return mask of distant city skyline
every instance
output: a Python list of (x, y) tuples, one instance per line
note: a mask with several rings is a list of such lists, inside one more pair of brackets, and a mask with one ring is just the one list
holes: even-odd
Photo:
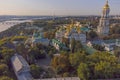
[[(0, 15), (101, 15), (102, 13), (102, 9), (105, 4), (106, 0), (1, 0), (0, 3)], [(120, 0), (109, 0), (110, 7), (111, 11), (110, 10), (110, 15), (120, 15), (120, 8), (119, 10), (120, 5), (118, 4), (120, 4)]]

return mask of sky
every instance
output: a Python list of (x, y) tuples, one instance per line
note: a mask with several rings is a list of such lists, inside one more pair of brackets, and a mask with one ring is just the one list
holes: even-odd
[[(103, 6), (105, 5), (106, 0), (0, 0), (0, 15), (101, 15)], [(110, 14), (113, 15), (120, 15), (120, 0), (109, 0), (110, 8), (111, 10)]]

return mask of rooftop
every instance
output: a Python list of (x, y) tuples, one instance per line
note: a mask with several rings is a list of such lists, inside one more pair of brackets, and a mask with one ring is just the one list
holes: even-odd
[(97, 52), (97, 50), (91, 47), (89, 47), (85, 45), (84, 46), (85, 51), (89, 54), (93, 54), (93, 53)]
[(15, 54), (11, 59), (14, 71), (16, 75), (18, 80), (33, 80), (33, 79), (29, 71), (30, 71), (30, 68), (28, 64), (25, 59), (21, 56), (17, 54)]
[(80, 30), (84, 32), (88, 32), (90, 29), (86, 27), (81, 27)]
[(21, 56), (17, 54), (15, 54), (11, 59), (15, 70), (16, 72), (20, 71), (23, 67), (24, 66), (29, 67), (29, 66), (25, 59)]
[(61, 47), (65, 46), (63, 43), (56, 39), (52, 39), (52, 43), (53, 42), (57, 44)]

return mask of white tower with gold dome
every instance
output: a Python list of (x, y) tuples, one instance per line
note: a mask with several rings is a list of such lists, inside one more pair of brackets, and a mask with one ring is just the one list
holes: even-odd
[(104, 36), (109, 34), (109, 18), (110, 8), (108, 2), (108, 0), (107, 0), (105, 6), (103, 8), (103, 13), (100, 20), (99, 27), (98, 25), (97, 30), (98, 34)]

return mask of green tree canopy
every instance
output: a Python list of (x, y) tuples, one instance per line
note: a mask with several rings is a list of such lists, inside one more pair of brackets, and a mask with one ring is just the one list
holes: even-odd
[(69, 57), (68, 54), (62, 53), (64, 54), (60, 54), (60, 56), (56, 56), (52, 59), (52, 63), (51, 63), (53, 68), (56, 70), (57, 74), (63, 74), (64, 72), (68, 72), (70, 68), (69, 58), (68, 60)]
[(69, 58), (71, 65), (75, 68), (77, 68), (81, 62), (85, 62), (86, 56), (85, 52), (83, 51), (79, 52), (77, 52), (73, 54), (71, 54), (70, 53)]
[(92, 32), (91, 30), (88, 34), (88, 38), (90, 39), (93, 39), (97, 37), (98, 36), (96, 32), (92, 30)]
[(42, 75), (43, 69), (42, 68), (38, 66), (33, 64), (34, 65), (30, 65), (31, 73), (34, 78), (40, 78), (41, 73)]
[(90, 73), (88, 65), (85, 63), (81, 63), (79, 66), (77, 72), (78, 70), (78, 76), (79, 76), (81, 80), (88, 80), (90, 76)]
[(0, 80), (14, 80), (11, 78), (6, 76), (2, 76), (1, 78), (0, 76)]
[(0, 64), (0, 75), (6, 75), (8, 71), (8, 66), (5, 64)]

